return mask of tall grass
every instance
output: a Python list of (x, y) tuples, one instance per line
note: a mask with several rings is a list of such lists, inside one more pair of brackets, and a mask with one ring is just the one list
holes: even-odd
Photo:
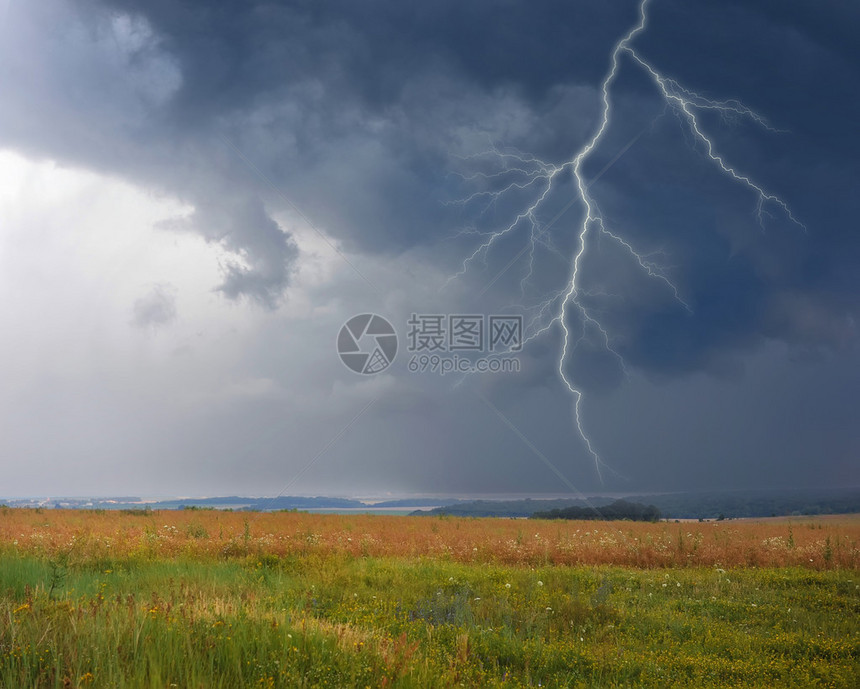
[[(150, 516), (48, 512), (39, 515), (9, 511), (0, 516), (0, 687), (250, 687), (636, 686), (855, 687), (860, 673), (860, 575), (850, 559), (858, 524), (851, 519), (732, 525), (714, 530), (697, 524), (627, 525), (542, 523), (505, 520), (455, 520), (285, 515), (248, 515), (157, 513)], [(643, 543), (633, 562), (662, 542), (673, 552), (671, 561), (650, 555), (645, 568), (611, 563), (618, 555), (618, 531)], [(822, 547), (820, 553), (788, 567), (747, 566), (771, 558), (774, 538), (786, 540), (785, 550)], [(565, 548), (579, 528), (576, 556), (584, 562), (569, 567)], [(711, 549), (711, 558), (742, 554), (734, 560), (704, 566), (701, 551)], [(522, 549), (513, 558), (504, 541), (509, 538)], [(608, 550), (602, 565), (593, 538)]]

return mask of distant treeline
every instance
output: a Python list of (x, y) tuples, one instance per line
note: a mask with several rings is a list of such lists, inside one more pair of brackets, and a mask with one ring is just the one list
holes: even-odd
[(661, 514), (658, 508), (653, 505), (648, 505), (622, 500), (618, 500), (610, 504), (598, 507), (589, 507), (573, 506), (561, 509), (534, 512), (530, 517), (537, 519), (602, 520), (621, 520), (654, 522), (660, 519)]
[(732, 518), (750, 518), (780, 516), (804, 516), (855, 513), (860, 512), (860, 491), (856, 488), (839, 489), (816, 489), (772, 491), (745, 491), (656, 495), (643, 498), (657, 506), (665, 518), (703, 518), (707, 519)]
[[(664, 519), (723, 519), (780, 516), (806, 516), (828, 514), (860, 513), (860, 488), (850, 487), (841, 489), (770, 490), (642, 495), (628, 496), (626, 501), (647, 503), (656, 507)], [(474, 517), (529, 517), (539, 512), (545, 513), (572, 508), (582, 510), (582, 519), (595, 518), (594, 508), (601, 510), (615, 501), (605, 497), (591, 497), (588, 501), (574, 498), (546, 500), (535, 499), (496, 501), (480, 500), (459, 503), (434, 509), (417, 511), (413, 514), (430, 516), (439, 515)]]
[(416, 510), (412, 514), (416, 516), (437, 515), (468, 517), (496, 517), (527, 518), (532, 516), (537, 510), (548, 511), (555, 509), (563, 509), (574, 505), (581, 506), (595, 505), (600, 506), (609, 504), (614, 501), (608, 498), (598, 497), (588, 501), (572, 499), (533, 499), (529, 498), (512, 500), (485, 500), (463, 501), (429, 510)]

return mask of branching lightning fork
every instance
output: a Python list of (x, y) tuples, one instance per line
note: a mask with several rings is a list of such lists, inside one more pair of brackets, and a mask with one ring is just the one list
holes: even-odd
[[(563, 339), (557, 367), (558, 376), (574, 399), (573, 417), (582, 440), (593, 460), (601, 481), (605, 464), (585, 429), (582, 415), (583, 393), (564, 366), (569, 358), (591, 331), (624, 366), (623, 358), (613, 349), (611, 335), (582, 298), (590, 293), (582, 287), (582, 263), (594, 238), (604, 236), (621, 247), (649, 277), (661, 282), (683, 308), (692, 313), (692, 308), (682, 297), (678, 288), (658, 265), (651, 261), (621, 235), (606, 228), (599, 208), (589, 192), (590, 183), (583, 176), (583, 166), (604, 138), (612, 118), (611, 90), (619, 72), (621, 59), (624, 55), (652, 81), (667, 107), (673, 109), (696, 143), (702, 146), (707, 157), (723, 175), (750, 191), (756, 199), (755, 214), (762, 225), (768, 206), (781, 213), (791, 222), (805, 229), (783, 200), (728, 163), (701, 127), (699, 115), (702, 111), (716, 112), (727, 119), (745, 118), (770, 131), (778, 132), (764, 118), (737, 100), (716, 101), (706, 98), (665, 76), (633, 48), (634, 39), (647, 29), (649, 0), (640, 0), (638, 22), (614, 46), (610, 54), (608, 70), (601, 84), (602, 107), (597, 127), (591, 137), (571, 159), (559, 164), (549, 163), (527, 155), (500, 151), (494, 147), (488, 152), (502, 168), (497, 174), (480, 173), (472, 178), (512, 180), (498, 190), (478, 192), (460, 202), (465, 204), (482, 201), (490, 206), (513, 192), (522, 193), (533, 190), (533, 200), (522, 207), (507, 226), (484, 234), (484, 240), (463, 262), (460, 270), (451, 280), (463, 275), (476, 260), (484, 259), (497, 242), (524, 227), (528, 233), (528, 245), (516, 258), (528, 252), (529, 266), (520, 286), (524, 297), (526, 284), (533, 275), (536, 244), (541, 244), (554, 250), (548, 238), (548, 231), (561, 214), (543, 226), (537, 218), (563, 173), (572, 175), (577, 192), (574, 201), (582, 205), (583, 213), (577, 232), (577, 241), (567, 285), (539, 304), (526, 330), (526, 343), (542, 335), (556, 326), (560, 327)], [(582, 333), (576, 338), (569, 322), (575, 313)], [(609, 166), (631, 145), (632, 141), (612, 160)]]

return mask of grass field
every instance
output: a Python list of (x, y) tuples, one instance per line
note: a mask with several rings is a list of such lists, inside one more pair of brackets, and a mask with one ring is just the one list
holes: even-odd
[(365, 515), (251, 514), (201, 511), (134, 513), (0, 509), (0, 681), (3, 687), (306, 687), (513, 686), (592, 687), (629, 686), (855, 687), (860, 685), (860, 521), (855, 517), (659, 524), (401, 517)]

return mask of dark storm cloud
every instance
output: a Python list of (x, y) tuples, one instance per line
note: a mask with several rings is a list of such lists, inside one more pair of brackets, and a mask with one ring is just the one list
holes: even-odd
[(412, 79), (430, 72), (461, 76), (476, 87), (490, 90), (508, 85), (528, 92), (535, 101), (559, 83), (598, 81), (606, 48), (635, 16), (634, 4), (548, 2), (537, 9), (525, 3), (503, 2), (462, 3), (449, 0), (408, 6), (397, 0), (277, 3), (265, 2), (144, 2), (140, 0), (104, 0), (105, 5), (146, 16), (164, 40), (164, 46), (180, 59), (187, 80), (174, 105), (175, 115), (214, 119), (232, 109), (245, 110), (254, 98), (286, 93), (290, 86), (313, 78), (338, 96), (355, 98), (371, 110), (380, 111), (399, 104)]
[[(149, 331), (169, 324), (126, 358), (77, 321), (34, 337), (63, 343), (67, 331), (82, 340), (51, 368), (51, 356), (1, 358), (34, 366), (0, 416), (21, 460), (61, 456), (71, 473), (128, 456), (115, 475), (150, 470), (153, 489), (172, 476), (178, 491), (271, 491), (323, 448), (332, 447), (312, 470), (325, 492), (400, 483), (405, 490), (559, 490), (522, 436), (576, 482), (593, 467), (571, 416), (571, 396), (557, 377), (562, 334), (557, 326), (525, 347), (521, 375), (471, 380), (452, 393), (446, 381), (405, 376), (405, 354), (381, 377), (356, 379), (335, 360), (334, 335), (355, 308), (382, 308), (335, 270), (301, 281), (294, 310), (289, 304), (291, 279), (316, 257), (302, 257), (292, 235), (308, 218), (372, 277), (401, 333), (411, 311), (516, 312), (566, 288), (583, 210), (571, 173), (563, 174), (535, 218), (547, 232), (532, 255), (525, 222), (439, 293), (440, 285), (491, 231), (505, 226), (540, 194), (539, 184), (494, 200), (490, 196), (539, 158), (555, 165), (572, 158), (594, 132), (601, 106), (599, 87), (613, 45), (636, 20), (637, 3), (597, 0), (441, 2), (366, 1), (42, 0), (11, 3), (0, 38), (0, 147), (96, 171), (189, 207), (161, 225), (164, 232), (190, 232), (224, 249), (219, 293), (227, 299), (249, 299), (279, 314), (200, 305), (202, 316), (180, 341), (176, 294), (166, 286), (134, 289), (119, 316)], [(762, 483), (770, 478), (805, 483), (856, 477), (857, 322), (860, 291), (860, 162), (857, 8), (848, 2), (651, 0), (649, 29), (636, 39), (635, 49), (666, 74), (711, 98), (743, 100), (780, 131), (705, 112), (700, 121), (728, 162), (788, 203), (805, 230), (771, 203), (758, 223), (755, 194), (720, 175), (645, 75), (626, 55), (611, 93), (612, 124), (583, 170), (609, 230), (622, 236), (678, 288), (649, 276), (625, 248), (604, 235), (591, 243), (582, 263), (581, 301), (604, 326), (614, 352), (568, 308), (571, 339), (586, 335), (565, 364), (583, 392), (582, 422), (609, 463), (653, 488)], [(469, 389), (473, 383), (486, 387), (521, 437)], [(374, 396), (380, 400), (334, 446), (328, 441)], [(138, 383), (117, 385), (113, 375), (126, 360)], [(84, 219), (71, 217), (62, 224), (89, 236)], [(161, 345), (177, 353), (168, 363), (157, 357)]]
[[(654, 372), (679, 373), (708, 368), (727, 352), (749, 350), (772, 338), (804, 349), (841, 349), (857, 341), (860, 241), (855, 228), (860, 205), (849, 189), (860, 184), (856, 123), (860, 108), (860, 71), (856, 44), (846, 40), (846, 21), (860, 27), (860, 9), (841, 5), (823, 22), (820, 7), (805, 7), (800, 3), (653, 3), (652, 29), (642, 37), (640, 51), (669, 74), (712, 98), (738, 98), (766, 117), (779, 132), (764, 131), (747, 123), (703, 116), (702, 123), (730, 164), (785, 200), (807, 228), (795, 224), (774, 204), (766, 205), (761, 224), (756, 218), (756, 195), (720, 176), (700, 146), (690, 148), (679, 123), (662, 121), (607, 176), (608, 183), (627, 195), (610, 197), (606, 212), (642, 250), (664, 250), (667, 265), (692, 313), (664, 301), (649, 309), (632, 299), (614, 303), (612, 316), (621, 340), (619, 352), (631, 363)], [(631, 69), (626, 73), (632, 91), (647, 95), (651, 86)], [(624, 122), (637, 123), (635, 115)]]
[[(533, 139), (540, 154), (558, 144), (560, 134), (528, 130), (563, 120), (564, 97), (557, 85), (590, 84), (600, 71), (600, 52), (633, 15), (632, 5), (619, 10), (600, 3), (555, 3), (536, 13), (524, 4), (435, 3), (407, 9), (399, 2), (351, 3), (184, 2), (91, 1), (82, 6), (53, 2), (27, 12), (13, 7), (18, 35), (8, 42), (3, 80), (11, 98), (0, 120), (3, 144), (126, 177), (187, 201), (197, 208), (194, 221), (220, 214), (223, 244), (249, 264), (244, 268), (228, 267), (222, 290), (229, 297), (245, 294), (271, 306), (288, 283), (293, 252), (287, 227), (273, 234), (271, 224), (224, 213), (223, 205), (238, 209), (254, 203), (258, 191), (270, 185), (286, 191), (315, 222), (355, 251), (394, 252), (443, 236), (460, 221), (449, 203), (459, 192), (453, 159), (495, 139)], [(581, 137), (591, 114), (579, 112), (561, 136), (569, 148)], [(567, 32), (588, 26), (587, 40), (568, 40)], [(269, 197), (264, 211), (284, 210), (281, 199)], [(231, 197), (225, 205), (212, 202), (225, 194)]]
[(242, 295), (250, 296), (266, 306), (274, 307), (282, 295), (283, 287), (288, 281), (290, 267), (296, 258), (297, 250), (293, 241), (285, 235), (277, 223), (268, 216), (262, 203), (258, 197), (233, 198), (228, 196), (220, 198), (207, 198), (189, 217), (162, 222), (161, 226), (167, 229), (196, 231), (210, 242), (219, 242), (239, 258), (230, 262), (224, 267), (225, 279), (219, 290), (229, 298), (235, 299)]
[[(740, 370), (735, 358), (774, 340), (784, 341), (800, 352), (840, 351), (857, 344), (860, 284), (860, 239), (856, 231), (860, 202), (851, 189), (860, 186), (857, 123), (860, 88), (857, 48), (847, 37), (844, 21), (860, 27), (860, 11), (840, 6), (832, 14), (833, 28), (799, 3), (652, 3), (648, 30), (636, 42), (636, 50), (668, 76), (712, 99), (740, 99), (768, 119), (774, 132), (738, 117), (700, 113), (700, 123), (728, 164), (786, 202), (801, 223), (795, 223), (777, 203), (765, 203), (759, 218), (756, 193), (722, 174), (676, 112), (663, 101), (646, 73), (625, 55), (612, 94), (613, 117), (607, 134), (584, 168), (586, 181), (610, 166), (591, 189), (610, 230), (622, 236), (678, 287), (678, 301), (666, 284), (647, 275), (628, 252), (608, 238), (593, 242), (582, 267), (583, 302), (605, 327), (618, 357), (606, 351), (601, 335), (587, 333), (568, 363), (576, 384), (588, 391), (610, 388), (624, 378), (621, 361), (657, 376), (678, 376), (701, 370), (732, 376)], [(565, 255), (572, 253), (581, 210), (577, 205), (555, 224), (552, 237)], [(483, 230), (497, 229), (514, 216), (518, 202), (509, 195), (510, 209), (493, 203), (492, 213), (477, 216)], [(564, 263), (541, 254), (537, 280), (563, 284), (569, 270)], [(525, 244), (528, 235), (522, 227), (519, 245), (509, 237), (492, 250), (493, 266), (504, 266)], [(538, 216), (546, 224), (574, 193), (562, 184)], [(510, 298), (515, 298), (527, 266), (524, 260), (510, 273)], [(574, 338), (583, 333), (574, 308), (569, 311)], [(492, 188), (502, 189), (510, 178), (499, 177)], [(613, 158), (632, 142), (631, 148), (616, 162)]]
[(122, 15), (88, 6), (70, 6), (60, 2), (49, 2), (36, 7), (9, 9), (14, 32), (8, 29), (0, 49), (3, 54), (0, 82), (5, 104), (0, 117), (0, 144), (37, 156), (46, 156), (128, 180), (195, 205), (193, 217), (176, 223), (194, 227), (208, 240), (218, 241), (246, 265), (227, 264), (221, 291), (229, 297), (248, 296), (270, 306), (286, 287), (295, 250), (289, 234), (272, 220), (249, 185), (236, 184), (234, 172), (241, 162), (224, 158), (223, 145), (212, 132), (201, 131), (196, 124), (180, 131), (166, 120), (165, 113), (184, 78), (180, 64), (163, 49), (162, 41), (140, 17)]
[[(277, 225), (271, 213), (290, 210), (270, 186), (281, 190), (317, 224), (351, 250), (392, 256), (417, 245), (431, 247), (460, 228), (492, 229), (518, 206), (493, 203), (480, 212), (454, 202), (473, 192), (474, 155), (493, 145), (560, 163), (576, 152), (594, 128), (599, 105), (596, 92), (613, 42), (635, 21), (636, 3), (568, 2), (403, 3), (396, 0), (362, 3), (93, 0), (84, 5), (51, 4), (26, 16), (21, 34), (10, 39), (1, 83), (19, 87), (0, 115), (2, 143), (121, 175), (187, 201), (195, 211), (168, 224), (195, 231), (236, 255), (224, 265), (223, 295), (276, 306), (287, 286), (298, 254), (287, 228)], [(774, 208), (759, 228), (751, 193), (718, 176), (657, 97), (653, 87), (626, 57), (612, 98), (616, 110), (610, 134), (585, 168), (593, 176), (636, 136), (636, 143), (592, 189), (611, 225), (645, 253), (656, 252), (690, 308), (688, 312), (608, 241), (587, 260), (595, 295), (586, 301), (606, 322), (618, 353), (638, 368), (668, 376), (712, 367), (728, 352), (745, 351), (772, 337), (807, 348), (843, 346), (856, 338), (859, 244), (856, 231), (858, 167), (856, 48), (847, 29), (858, 12), (831, 2), (827, 21), (801, 3), (652, 2), (648, 31), (637, 40), (637, 48), (669, 75), (713, 98), (742, 98), (784, 132), (775, 133), (705, 115), (702, 121), (730, 161), (788, 201), (809, 230), (807, 235)], [(587, 388), (613, 385), (621, 378), (614, 358), (585, 345), (572, 364)], [(575, 248), (577, 204), (553, 228), (551, 240), (563, 256)], [(564, 284), (570, 267), (547, 252), (537, 279), (550, 290)], [(488, 256), (490, 277), (521, 249), (514, 240)], [(522, 262), (492, 288), (501, 295), (518, 290)], [(15, 62), (16, 40), (37, 46), (34, 63)], [(574, 194), (567, 179), (552, 213)], [(452, 260), (451, 246), (445, 246), (428, 260)]]

